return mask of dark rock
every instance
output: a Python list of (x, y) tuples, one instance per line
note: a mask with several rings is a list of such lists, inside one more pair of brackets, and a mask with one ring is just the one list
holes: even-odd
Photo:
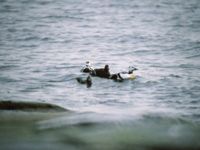
[(23, 102), (7, 101), (0, 101), (0, 110), (15, 110), (32, 111), (45, 111), (43, 112), (47, 111), (62, 112), (68, 111), (68, 110), (59, 106), (51, 104), (46, 103), (32, 102)]

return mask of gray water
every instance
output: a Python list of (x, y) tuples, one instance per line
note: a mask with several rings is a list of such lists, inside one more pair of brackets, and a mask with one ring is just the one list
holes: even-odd
[[(200, 69), (200, 0), (194, 0), (150, 0), (146, 1), (140, 0), (126, 0), (122, 1), (116, 0), (85, 0), (62, 0), (58, 1), (52, 0), (35, 1), (21, 0), (16, 1), (8, 0), (0, 0), (0, 100), (40, 102), (55, 104), (75, 112), (75, 114), (67, 115), (51, 120), (43, 120), (35, 127), (39, 130), (43, 130), (55, 128), (60, 130), (74, 124), (91, 123), (104, 124), (106, 131), (101, 126), (93, 132), (93, 128), (89, 127), (92, 136), (85, 135), (82, 130), (74, 132), (81, 139), (88, 139), (90, 143), (104, 145), (109, 144), (102, 138), (94, 140), (93, 137), (100, 132), (106, 132), (111, 126), (114, 134), (104, 135), (115, 145), (120, 142), (134, 145), (138, 143), (133, 134), (129, 135), (129, 130), (146, 136), (139, 145), (146, 148), (144, 143), (153, 143), (157, 142), (164, 147), (176, 146), (180, 147), (184, 141), (189, 141), (187, 147), (200, 148), (198, 142), (200, 138)], [(80, 77), (86, 78), (88, 74), (79, 72), (86, 60), (90, 60), (94, 68), (102, 68), (105, 64), (109, 65), (111, 74), (127, 70), (128, 66), (132, 65), (139, 69), (135, 73), (136, 79), (120, 82), (92, 76), (92, 86), (88, 87), (77, 82), (75, 78)], [(112, 138), (121, 133), (129, 137), (119, 139)], [(117, 149), (112, 144), (103, 149)], [(155, 141), (150, 140), (153, 135), (158, 135)], [(167, 136), (169, 142), (163, 144)], [(8, 117), (10, 113), (1, 112)], [(122, 143), (121, 149), (126, 149)], [(177, 143), (173, 144), (174, 138)], [(172, 137), (170, 131), (174, 132)]]

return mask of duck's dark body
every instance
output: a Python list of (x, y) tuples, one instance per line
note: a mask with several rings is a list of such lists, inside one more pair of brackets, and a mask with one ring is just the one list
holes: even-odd
[(95, 69), (91, 72), (90, 73), (91, 75), (105, 78), (109, 78), (110, 77), (109, 66), (107, 65), (106, 64), (104, 68), (96, 69)]
[(90, 84), (92, 84), (92, 80), (90, 76), (88, 76), (86, 80), (84, 80), (81, 78), (77, 78), (77, 81), (82, 84), (92, 85)]
[(91, 69), (87, 68), (86, 68), (81, 71), (87, 73), (88, 73), (92, 71)]

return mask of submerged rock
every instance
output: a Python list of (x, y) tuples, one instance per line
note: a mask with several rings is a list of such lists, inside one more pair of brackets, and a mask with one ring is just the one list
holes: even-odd
[(68, 111), (68, 110), (59, 106), (51, 104), (46, 103), (34, 102), (23, 102), (7, 101), (0, 101), (0, 110), (15, 110), (32, 111), (46, 111), (63, 112)]

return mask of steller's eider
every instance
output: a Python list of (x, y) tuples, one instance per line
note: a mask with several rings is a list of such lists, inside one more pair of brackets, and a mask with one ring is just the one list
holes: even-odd
[(110, 79), (121, 80), (128, 79), (132, 79), (132, 80), (135, 78), (135, 74), (134, 76), (133, 71), (138, 70), (138, 69), (132, 66), (129, 66), (129, 71), (127, 72), (122, 72), (115, 74), (111, 75), (110, 78)]
[(90, 72), (93, 70), (94, 70), (92, 66), (91, 65), (90, 61), (86, 61), (85, 67), (84, 65), (83, 68), (82, 67), (81, 72), (89, 73)]

